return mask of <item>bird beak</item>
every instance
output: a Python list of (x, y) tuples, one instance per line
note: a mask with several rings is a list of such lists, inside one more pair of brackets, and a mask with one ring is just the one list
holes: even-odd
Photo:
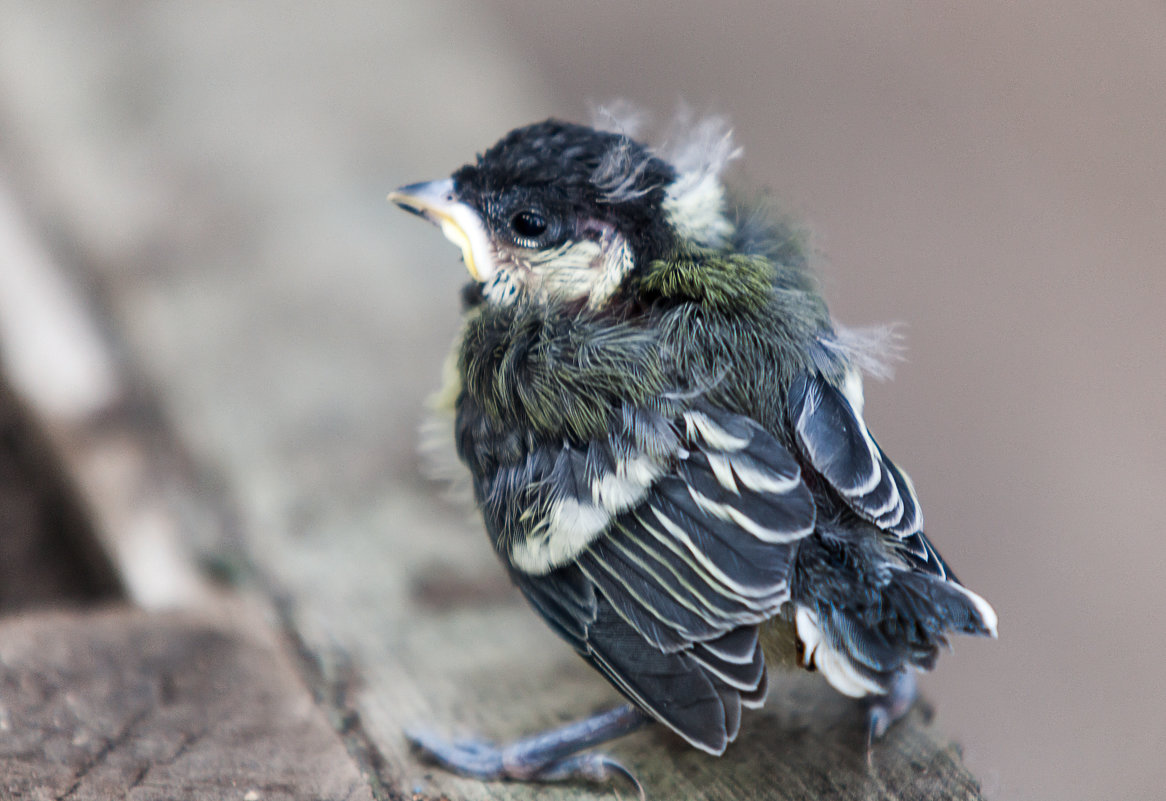
[(461, 249), (464, 262), (472, 277), (479, 282), (488, 280), (496, 272), (489, 237), (478, 212), (466, 203), (457, 200), (452, 179), (407, 185), (389, 194), (387, 199), (405, 210), (418, 215), (439, 226), (444, 236)]

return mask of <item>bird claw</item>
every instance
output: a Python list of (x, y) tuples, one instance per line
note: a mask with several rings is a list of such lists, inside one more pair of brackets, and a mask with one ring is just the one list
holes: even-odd
[(892, 725), (906, 715), (914, 703), (917, 693), (915, 673), (908, 668), (897, 675), (887, 693), (867, 701), (867, 762), (872, 765), (872, 756), (874, 743), (885, 735)]
[(448, 740), (428, 730), (412, 729), (405, 733), (412, 747), (424, 757), (451, 771), (480, 780), (505, 780), (553, 782), (579, 780), (602, 783), (618, 776), (627, 779), (635, 788), (641, 801), (646, 797), (642, 785), (629, 769), (608, 755), (594, 752), (584, 753), (549, 761), (531, 761), (507, 748), (476, 738)]
[(882, 738), (891, 725), (891, 716), (887, 708), (882, 705), (872, 705), (867, 711), (867, 733), (868, 747), (872, 746), (874, 742)]
[(645, 801), (646, 795), (644, 788), (633, 772), (621, 763), (606, 754), (593, 752), (580, 754), (551, 763), (538, 771), (532, 778), (541, 781), (556, 781), (582, 779), (598, 783), (606, 782), (617, 776), (624, 778), (633, 785), (641, 801)]

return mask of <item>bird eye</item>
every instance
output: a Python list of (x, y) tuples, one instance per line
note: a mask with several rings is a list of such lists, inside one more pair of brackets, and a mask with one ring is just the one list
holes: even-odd
[(519, 212), (511, 218), (511, 227), (517, 236), (525, 240), (534, 240), (541, 236), (548, 228), (548, 222), (542, 215), (535, 211), (527, 209)]

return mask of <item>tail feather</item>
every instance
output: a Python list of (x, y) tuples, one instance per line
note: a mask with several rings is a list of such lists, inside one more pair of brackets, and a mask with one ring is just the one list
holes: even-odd
[(794, 604), (797, 633), (803, 647), (802, 663), (818, 669), (838, 691), (854, 697), (888, 692), (897, 674), (907, 669), (930, 670), (950, 632), (996, 637), (996, 613), (985, 600), (948, 577), (907, 563), (883, 546), (881, 537), (863, 524), (854, 530), (819, 532), (800, 543), (791, 595)]

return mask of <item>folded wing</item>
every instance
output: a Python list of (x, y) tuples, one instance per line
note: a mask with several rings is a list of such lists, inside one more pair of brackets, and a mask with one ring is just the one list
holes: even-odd
[(886, 456), (874, 440), (861, 416), (843, 392), (819, 375), (803, 373), (796, 377), (789, 390), (790, 416), (799, 447), (811, 464), (837, 491), (848, 506), (861, 516), (902, 539), (922, 530), (922, 516), (915, 492), (908, 478)]
[[(492, 526), (512, 532), (499, 542), (515, 580), (535, 608), (627, 697), (699, 748), (718, 754), (737, 735), (741, 707), (761, 704), (766, 692), (765, 668), (757, 633), (758, 624), (775, 615), (787, 599), (796, 544), (815, 530), (815, 506), (796, 461), (775, 438), (747, 417), (703, 406), (669, 415), (640, 409), (625, 413), (625, 426), (604, 443), (578, 447), (563, 443), (536, 457), (544, 471), (535, 479), (541, 498), (526, 497), (525, 509), (505, 502), (493, 504), (523, 519), (507, 522), (495, 519)], [(584, 509), (582, 519), (548, 518), (545, 510), (574, 508)], [(532, 558), (535, 553), (555, 555), (553, 562)]]

